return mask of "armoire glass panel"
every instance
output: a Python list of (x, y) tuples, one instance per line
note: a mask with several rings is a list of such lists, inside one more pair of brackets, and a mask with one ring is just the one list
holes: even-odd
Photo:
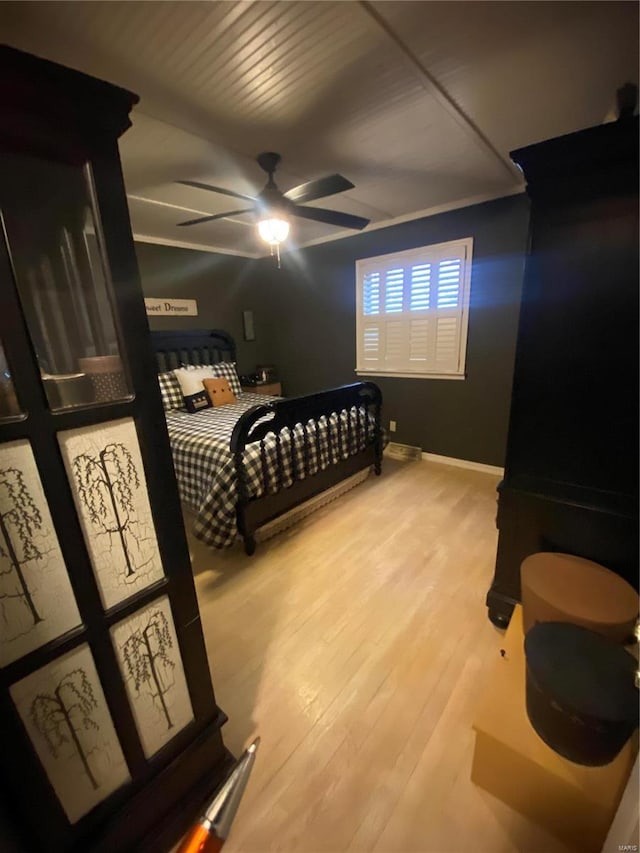
[(6, 358), (4, 348), (0, 341), (0, 421), (19, 417), (22, 413), (17, 397), (11, 374)]
[(111, 302), (108, 268), (102, 245), (99, 222), (92, 199), (91, 171), (88, 165), (46, 161), (28, 155), (3, 152), (4, 166), (0, 192), (0, 200), (5, 234), (16, 283), (50, 408), (54, 411), (131, 398), (131, 387), (120, 350)]

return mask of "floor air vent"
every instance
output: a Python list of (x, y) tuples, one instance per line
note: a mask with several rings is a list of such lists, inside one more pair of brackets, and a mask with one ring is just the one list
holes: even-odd
[(418, 461), (422, 459), (422, 452), (421, 448), (398, 443), (390, 442), (386, 451), (391, 457), (408, 461)]

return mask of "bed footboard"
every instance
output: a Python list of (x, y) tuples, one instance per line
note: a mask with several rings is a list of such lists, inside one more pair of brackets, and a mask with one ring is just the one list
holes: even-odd
[[(378, 386), (370, 382), (359, 382), (310, 395), (282, 400), (253, 407), (238, 420), (231, 438), (231, 450), (234, 461), (238, 494), (236, 507), (237, 525), (244, 542), (245, 552), (250, 556), (255, 550), (255, 531), (259, 527), (348, 477), (372, 465), (377, 475), (381, 473), (383, 444), (381, 424), (382, 395)], [(249, 445), (254, 479), (257, 471), (264, 486), (263, 493), (255, 497), (247, 452)]]

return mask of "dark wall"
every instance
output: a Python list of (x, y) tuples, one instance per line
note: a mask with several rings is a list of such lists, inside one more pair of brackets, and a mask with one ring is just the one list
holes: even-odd
[[(466, 371), (466, 380), (375, 378), (384, 394), (384, 420), (397, 420), (396, 440), (433, 453), (501, 466), (504, 462), (515, 347), (529, 215), (528, 199), (522, 194), (401, 224), (283, 255), (283, 268), (277, 271), (273, 258), (254, 260), (141, 243), (135, 244), (145, 296), (198, 299), (198, 317), (167, 318), (149, 317), (151, 329), (224, 328), (236, 337), (240, 372), (250, 372), (259, 363), (274, 363), (278, 368), (287, 397), (355, 381), (355, 263), (357, 259), (472, 236), (474, 240)], [(242, 310), (254, 311), (256, 342), (243, 341)]]
[[(239, 372), (252, 372), (258, 363), (269, 363), (268, 338), (251, 296), (259, 287), (260, 277), (258, 271), (261, 262), (239, 257), (138, 242), (135, 247), (145, 297), (197, 299), (199, 315), (190, 317), (149, 316), (150, 330), (210, 329), (217, 328), (230, 332), (236, 340)], [(244, 341), (242, 315), (243, 310), (254, 310), (256, 340), (251, 342)]]
[(465, 381), (428, 379), (376, 378), (384, 396), (384, 417), (386, 426), (391, 418), (398, 423), (393, 439), (433, 453), (502, 466), (504, 462), (518, 317), (528, 228), (529, 208), (527, 197), (520, 195), (453, 211), (301, 250), (283, 257), (283, 270), (262, 269), (263, 286), (271, 297), (264, 307), (264, 321), (272, 331), (271, 352), (280, 372), (287, 395), (295, 395), (356, 380), (355, 297), (355, 260), (470, 236), (474, 239), (466, 371)]

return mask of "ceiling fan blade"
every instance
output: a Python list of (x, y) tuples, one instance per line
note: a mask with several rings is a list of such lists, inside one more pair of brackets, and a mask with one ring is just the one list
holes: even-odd
[(365, 218), (337, 211), (314, 207), (305, 207), (297, 205), (293, 205), (291, 209), (291, 213), (296, 216), (337, 226), (361, 230), (369, 224), (370, 220)]
[(185, 180), (179, 180), (175, 182), (183, 185), (210, 191), (250, 201), (255, 201), (255, 198), (247, 195), (223, 188), (195, 181)]
[(287, 191), (284, 194), (286, 198), (295, 203), (301, 203), (319, 199), (354, 188), (355, 185), (339, 174), (333, 174), (317, 180), (302, 184)]
[(177, 223), (178, 226), (188, 226), (202, 223), (224, 218), (235, 216), (246, 213), (253, 212), (253, 208), (246, 209), (231, 211), (224, 213), (208, 216), (198, 218), (183, 222)]

